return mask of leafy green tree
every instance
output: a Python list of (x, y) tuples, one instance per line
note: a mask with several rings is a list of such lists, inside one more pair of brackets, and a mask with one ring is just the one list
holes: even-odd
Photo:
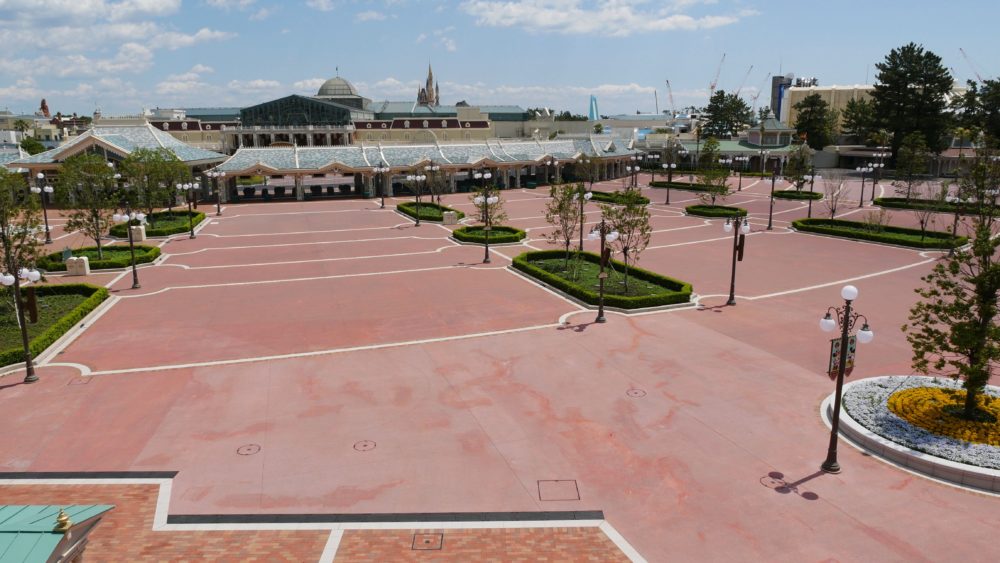
[(717, 198), (724, 200), (730, 195), (731, 190), (728, 184), (730, 169), (720, 163), (721, 155), (719, 141), (713, 136), (706, 140), (701, 151), (698, 174), (699, 181), (707, 190), (699, 195), (705, 204), (716, 205)]
[(38, 154), (46, 150), (45, 146), (39, 141), (33, 137), (28, 136), (23, 138), (20, 144), (21, 148), (30, 155)]
[(756, 125), (762, 122), (769, 117), (772, 111), (769, 106), (765, 106), (758, 109), (756, 119), (753, 125)]
[(602, 215), (612, 230), (619, 232), (619, 237), (612, 243), (622, 254), (625, 265), (624, 290), (628, 293), (629, 275), (629, 267), (634, 267), (642, 251), (647, 247), (651, 237), (652, 229), (650, 222), (650, 216), (644, 199), (636, 188), (630, 187), (620, 193), (619, 203), (615, 205), (602, 205)]
[(997, 251), (997, 189), (1000, 184), (1000, 164), (988, 158), (978, 158), (970, 169), (962, 173), (959, 180), (959, 196), (972, 201), (973, 214), (967, 216), (971, 221), (971, 245), (939, 260), (930, 273), (922, 278), (925, 286), (915, 290), (921, 298), (910, 310), (908, 323), (902, 327), (913, 353), (913, 367), (919, 373), (948, 376), (962, 380), (966, 392), (963, 403), (945, 411), (954, 416), (968, 420), (996, 422), (991, 416), (981, 410), (978, 399), (984, 387), (997, 370), (1000, 359), (1000, 329), (997, 322), (1000, 293), (1000, 262)]
[(918, 132), (914, 132), (907, 135), (899, 149), (897, 160), (895, 185), (898, 192), (905, 193), (905, 198), (909, 200), (914, 189), (924, 182), (923, 176), (927, 171), (927, 164), (930, 157), (930, 153), (922, 134)]
[(939, 56), (913, 43), (891, 50), (883, 62), (877, 64), (878, 74), (872, 95), (876, 120), (892, 134), (891, 149), (894, 158), (906, 136), (914, 132), (920, 132), (933, 152), (939, 152), (945, 148), (950, 116), (947, 111), (947, 97), (952, 89), (953, 79)]
[(703, 113), (702, 135), (727, 138), (740, 130), (750, 122), (753, 114), (749, 105), (741, 98), (733, 94), (729, 94), (722, 90), (717, 90), (710, 99), (708, 104)]
[(854, 137), (861, 142), (867, 141), (875, 125), (875, 121), (874, 104), (867, 99), (859, 98), (848, 100), (843, 112), (843, 121), (842, 128), (843, 132)]
[(987, 145), (994, 147), (1000, 146), (1000, 80), (988, 79), (982, 82), (968, 81), (966, 91), (952, 101), (952, 109), (955, 115), (956, 126), (973, 131), (982, 131)]
[(570, 248), (580, 225), (580, 207), (573, 194), (582, 193), (582, 185), (563, 184), (550, 187), (550, 196), (545, 209), (545, 220), (555, 228), (552, 232), (543, 235), (550, 243), (562, 245), (565, 249), (565, 265), (568, 269), (570, 256)]
[(33, 124), (29, 121), (24, 119), (16, 119), (12, 125), (14, 130), (19, 132), (24, 133), (33, 128)]
[(604, 129), (604, 125), (600, 123), (596, 123), (593, 128), (595, 134), (602, 134)]
[(799, 143), (790, 154), (784, 168), (784, 174), (787, 180), (792, 183), (797, 191), (801, 189), (805, 183), (805, 176), (811, 171), (814, 152), (806, 143)]
[(119, 196), (115, 169), (99, 155), (83, 153), (69, 158), (62, 165), (56, 187), (56, 201), (70, 210), (65, 228), (69, 232), (80, 232), (95, 242), (99, 258), (103, 258), (101, 239), (110, 227), (112, 217), (119, 203)]
[(805, 135), (807, 144), (815, 150), (820, 150), (827, 145), (832, 143), (839, 113), (831, 109), (829, 105), (817, 92), (806, 97), (793, 106), (797, 113), (795, 126), (799, 135)]
[(133, 209), (144, 209), (152, 222), (152, 214), (156, 208), (172, 200), (175, 192), (175, 184), (190, 181), (190, 170), (174, 154), (165, 149), (137, 149), (121, 162), (120, 173), (131, 188), (125, 192), (127, 201)]
[(502, 225), (508, 218), (501, 193), (495, 186), (487, 184), (470, 195), (470, 201), (474, 202), (479, 195), (485, 200), (490, 197), (497, 196), (497, 202), (489, 205), (474, 205), (474, 210), (472, 214), (473, 219), (485, 225), (495, 226)]

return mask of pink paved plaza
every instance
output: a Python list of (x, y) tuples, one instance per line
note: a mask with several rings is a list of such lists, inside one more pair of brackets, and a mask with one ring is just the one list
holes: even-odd
[[(510, 259), (525, 250), (554, 248), (544, 240), (546, 189), (503, 191), (509, 224), (529, 231), (524, 245), (494, 247), (492, 264), (482, 264), (482, 247), (457, 245), (443, 225), (414, 223), (374, 200), (229, 205), (200, 228), (196, 240), (180, 235), (162, 243), (164, 259), (139, 271), (143, 288), (132, 291), (130, 276), (101, 273), (86, 281), (111, 288), (112, 300), (39, 368), (40, 383), (20, 386), (17, 372), (0, 380), (0, 403), (8, 431), (0, 435), (0, 472), (176, 471), (169, 501), (170, 515), (599, 511), (640, 557), (650, 561), (994, 561), (1000, 499), (916, 476), (841, 443), (839, 475), (818, 473), (830, 432), (819, 417), (819, 403), (834, 390), (824, 371), (830, 342), (816, 323), (848, 282), (861, 290), (855, 306), (871, 320), (877, 339), (859, 351), (854, 378), (911, 373), (909, 348), (900, 329), (916, 296), (913, 291), (939, 254), (792, 232), (789, 223), (806, 215), (806, 203), (775, 200), (774, 230), (766, 231), (770, 182), (745, 178), (744, 188), (725, 203), (749, 208), (753, 230), (737, 274), (737, 307), (722, 307), (728, 295), (732, 241), (720, 222), (682, 214), (697, 196), (678, 190), (664, 206), (665, 190), (646, 188), (655, 232), (639, 266), (692, 282), (701, 306), (629, 316), (609, 312), (606, 325), (593, 324), (594, 313), (509, 271)], [(839, 215), (860, 220), (855, 183)], [(467, 194), (445, 195), (443, 204), (471, 212)], [(893, 223), (910, 226), (912, 214), (896, 210)], [(599, 221), (599, 206), (588, 205), (588, 226)], [(822, 202), (813, 203), (813, 216), (826, 216)], [(951, 225), (945, 214), (934, 228)], [(594, 188), (615, 190), (621, 181)]]

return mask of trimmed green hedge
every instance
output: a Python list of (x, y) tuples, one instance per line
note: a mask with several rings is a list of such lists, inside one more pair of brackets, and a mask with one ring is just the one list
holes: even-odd
[[(507, 226), (493, 226), (490, 232), (489, 239), (491, 244), (515, 243), (523, 240), (526, 236), (526, 231)], [(462, 242), (485, 244), (486, 239), (485, 232), (482, 226), (469, 226), (459, 228), (453, 231), (454, 238)]]
[(960, 214), (971, 214), (976, 212), (975, 206), (967, 204), (958, 204), (935, 200), (918, 199), (912, 198), (908, 200), (902, 197), (884, 197), (875, 199), (875, 204), (881, 207), (912, 210), (930, 210), (945, 213), (955, 213), (957, 209)]
[(692, 205), (685, 208), (686, 214), (701, 217), (714, 218), (742, 216), (747, 216), (747, 210), (743, 208), (729, 206), (715, 205)]
[(649, 187), (660, 188), (667, 188), (690, 191), (703, 192), (710, 191), (712, 187), (704, 184), (694, 183), (668, 182), (664, 181), (654, 181), (649, 183)]
[[(103, 246), (102, 249), (106, 255), (105, 259), (96, 259), (97, 246), (91, 246), (72, 250), (75, 256), (87, 255), (89, 259), (89, 265), (92, 270), (122, 268), (131, 267), (131, 257), (128, 246)], [(36, 265), (44, 271), (66, 271), (66, 263), (62, 261), (62, 252), (57, 252), (42, 257)], [(162, 253), (159, 247), (140, 245), (134, 245), (137, 264), (153, 262)], [(113, 251), (117, 256), (107, 256), (109, 250)]]
[[(591, 190), (592, 196), (592, 201), (615, 204), (623, 204), (622, 198), (623, 200), (622, 192), (617, 191), (613, 192), (606, 192), (594, 190)], [(651, 201), (647, 198), (640, 195), (636, 200), (642, 205), (648, 205)]]
[[(425, 221), (438, 222), (443, 221), (443, 212), (452, 211), (456, 213), (459, 220), (463, 219), (465, 215), (463, 212), (444, 206), (428, 202), (420, 202), (420, 219)], [(415, 202), (404, 202), (397, 205), (397, 210), (406, 215), (412, 218), (416, 218), (416, 209), (417, 207)]]
[(774, 192), (774, 198), (778, 199), (795, 200), (819, 200), (823, 198), (823, 194), (819, 192), (803, 190), (799, 191), (793, 190), (781, 190)]
[[(152, 219), (154, 226), (146, 225), (146, 237), (163, 237), (190, 231), (189, 212), (185, 211), (171, 211), (154, 213), (147, 217), (147, 223)], [(111, 227), (109, 234), (116, 237), (127, 239), (128, 235), (125, 224), (121, 223)], [(193, 222), (196, 227), (206, 218), (204, 212), (192, 211)], [(134, 219), (131, 224), (136, 226), (140, 223)], [(159, 222), (167, 224), (157, 224)]]
[(921, 230), (892, 226), (883, 226), (880, 232), (874, 232), (867, 227), (865, 223), (861, 222), (832, 219), (813, 218), (793, 221), (792, 226), (797, 230), (853, 239), (884, 243), (923, 249), (951, 248), (961, 246), (967, 243), (967, 237), (953, 237), (950, 233), (935, 231), (927, 231), (921, 241)]
[[(89, 296), (85, 300), (39, 335), (30, 341), (29, 346), (33, 358), (38, 356), (107, 298), (109, 294), (106, 288), (85, 284), (62, 284), (41, 286), (36, 287), (36, 296), (40, 298), (46, 295), (69, 294), (77, 294)], [(17, 347), (0, 352), (0, 366), (5, 366), (24, 361), (23, 347)]]
[[(604, 301), (607, 306), (629, 309), (643, 308), (690, 302), (692, 290), (691, 284), (646, 270), (630, 266), (628, 273), (636, 279), (650, 282), (664, 288), (663, 293), (641, 296), (624, 296), (605, 293)], [(595, 291), (547, 271), (531, 263), (534, 260), (565, 257), (565, 250), (548, 250), (524, 253), (514, 258), (512, 264), (514, 268), (530, 276), (594, 306), (599, 303), (599, 293)], [(572, 251), (571, 256), (579, 255), (582, 259), (592, 263), (599, 263), (600, 258), (594, 253)], [(624, 263), (612, 260), (613, 267), (622, 271), (626, 268)]]

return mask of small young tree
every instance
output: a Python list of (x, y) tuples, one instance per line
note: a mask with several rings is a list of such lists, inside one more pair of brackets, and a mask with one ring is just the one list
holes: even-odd
[(432, 163), (426, 167), (422, 173), (427, 176), (426, 185), (431, 197), (431, 202), (436, 203), (440, 205), (441, 201), (441, 197), (446, 191), (449, 185), (447, 172), (441, 169), (439, 165)]
[(823, 179), (823, 200), (825, 205), (829, 211), (831, 219), (835, 218), (837, 210), (841, 203), (846, 198), (846, 193), (843, 188), (844, 184), (843, 178), (837, 174), (827, 174)]
[(190, 170), (172, 153), (164, 149), (140, 149), (134, 151), (121, 162), (120, 172), (124, 180), (129, 184), (130, 188), (126, 193), (131, 208), (145, 210), (150, 223), (154, 222), (153, 213), (155, 209), (173, 200), (175, 184), (190, 181)]
[(602, 205), (602, 216), (612, 230), (619, 232), (619, 237), (612, 243), (622, 254), (625, 265), (624, 290), (628, 292), (629, 273), (628, 268), (637, 262), (641, 253), (648, 245), (652, 231), (649, 212), (638, 189), (630, 188), (622, 192), (618, 205)]
[(902, 327), (913, 352), (913, 367), (918, 373), (943, 375), (962, 380), (966, 393), (963, 405), (955, 405), (951, 413), (963, 419), (997, 422), (979, 409), (978, 397), (991, 377), (996, 374), (1000, 352), (1000, 329), (997, 322), (1000, 291), (1000, 261), (998, 257), (996, 240), (998, 211), (996, 191), (1000, 185), (1000, 164), (981, 156), (960, 176), (959, 189), (961, 197), (972, 198), (971, 231), (971, 246), (941, 259), (923, 279), (925, 286), (916, 290), (921, 299), (910, 309), (909, 322)]
[(729, 168), (720, 163), (719, 141), (714, 137), (709, 137), (702, 148), (699, 163), (699, 182), (704, 185), (706, 190), (699, 197), (705, 204), (716, 205), (717, 198), (724, 200), (732, 193), (728, 183), (730, 172)]
[(504, 202), (501, 196), (501, 191), (492, 185), (487, 184), (470, 195), (470, 201), (474, 202), (479, 195), (485, 200), (492, 196), (496, 196), (498, 198), (496, 203), (488, 205), (475, 205), (472, 215), (474, 220), (485, 225), (494, 226), (501, 225), (506, 221), (508, 217), (504, 208)]
[(99, 258), (104, 258), (100, 239), (110, 227), (112, 218), (119, 201), (114, 168), (99, 155), (83, 153), (69, 158), (63, 163), (57, 183), (56, 200), (70, 210), (65, 228), (69, 232), (80, 232), (95, 241)]
[(914, 189), (923, 183), (922, 175), (927, 171), (927, 164), (930, 154), (922, 133), (914, 132), (909, 134), (904, 138), (897, 155), (896, 172), (896, 180), (894, 184), (899, 194), (905, 194), (905, 198), (909, 200)]
[(787, 180), (793, 184), (796, 191), (800, 191), (805, 184), (805, 176), (810, 172), (812, 165), (812, 159), (815, 152), (804, 142), (797, 145), (789, 156), (784, 168), (784, 174)]
[(569, 184), (555, 185), (550, 188), (550, 198), (546, 205), (545, 212), (545, 218), (548, 223), (553, 226), (555, 230), (543, 236), (552, 244), (558, 244), (563, 246), (566, 252), (565, 267), (569, 267), (570, 247), (580, 225), (580, 206), (573, 196), (580, 191), (581, 186)]
[(935, 208), (944, 204), (949, 191), (947, 186), (941, 184), (934, 186), (927, 184), (917, 185), (914, 192), (917, 198), (928, 202), (925, 206), (923, 204), (912, 209), (912, 212), (918, 223), (921, 233), (921, 242), (925, 238), (928, 227), (935, 222), (937, 211)]

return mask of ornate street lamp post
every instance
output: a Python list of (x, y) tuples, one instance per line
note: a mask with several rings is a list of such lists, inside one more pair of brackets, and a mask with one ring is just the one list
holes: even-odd
[(774, 193), (776, 178), (776, 171), (772, 169), (769, 209), (768, 224), (765, 230), (773, 230), (773, 217), (774, 197)]
[[(440, 166), (435, 164), (432, 161), (430, 164), (425, 166), (424, 169), (425, 173), (424, 178), (424, 183), (425, 189), (428, 180), (432, 178), (436, 183), (437, 179), (436, 175), (440, 170)], [(440, 190), (436, 196), (436, 203), (440, 206)], [(434, 199), (435, 195), (432, 191), (432, 203), (435, 203)]]
[[(948, 195), (945, 199), (946, 202), (953, 204), (955, 209), (954, 218), (952, 229), (952, 236), (957, 238), (957, 228), (960, 218), (961, 204), (971, 201), (971, 199), (964, 199), (959, 196)], [(948, 256), (953, 256), (955, 252), (955, 247), (953, 244), (949, 249)]]
[(51, 244), (52, 242), (47, 214), (47, 205), (46, 200), (54, 190), (52, 186), (46, 185), (44, 181), (45, 177), (43, 173), (39, 172), (36, 176), (37, 181), (37, 185), (30, 188), (31, 192), (35, 194), (39, 194), (43, 213), (45, 228), (45, 244)]
[(125, 222), (128, 237), (129, 247), (131, 258), (131, 265), (133, 281), (132, 289), (137, 289), (141, 288), (138, 277), (134, 246), (134, 240), (132, 230), (132, 221), (135, 220), (141, 224), (145, 218), (145, 214), (132, 212), (129, 204), (126, 199), (122, 205), (124, 209), (124, 214), (115, 213), (112, 220), (117, 223)]
[(734, 232), (732, 263), (730, 294), (726, 305), (733, 306), (736, 304), (735, 295), (735, 287), (736, 269), (737, 261), (742, 261), (745, 247), (745, 235), (750, 233), (749, 217), (736, 217), (733, 219), (727, 219), (724, 225), (725, 233)]
[(853, 338), (851, 333), (858, 319), (863, 319), (863, 324), (856, 336), (856, 340), (862, 344), (866, 344), (872, 341), (875, 333), (869, 328), (867, 317), (852, 311), (852, 303), (858, 296), (858, 289), (850, 284), (842, 287), (841, 296), (845, 301), (845, 306), (836, 308), (830, 307), (825, 315), (820, 321), (820, 328), (825, 332), (832, 332), (838, 325), (842, 328), (839, 343), (839, 351), (835, 349), (831, 362), (836, 362), (837, 369), (835, 398), (832, 417), (832, 424), (827, 456), (820, 469), (829, 473), (840, 473), (840, 468), (837, 459), (837, 454), (839, 423), (843, 384), (849, 361), (853, 364)]
[(418, 174), (416, 175), (411, 174), (406, 176), (407, 181), (409, 181), (415, 195), (416, 211), (416, 217), (415, 226), (420, 227), (420, 203), (421, 187), (420, 183), (426, 180), (426, 176)]
[(384, 174), (390, 171), (386, 163), (382, 162), (374, 167), (374, 171), (378, 179), (379, 189), (381, 201), (380, 205), (380, 209), (385, 209), (385, 179)]
[(210, 171), (205, 174), (214, 181), (214, 189), (216, 193), (216, 201), (217, 211), (216, 216), (222, 216), (221, 209), (222, 198), (220, 188), (220, 182), (227, 174), (223, 171)]
[(192, 192), (195, 186), (193, 183), (185, 183), (183, 184), (177, 184), (176, 187), (179, 193), (185, 194), (188, 206), (189, 226), (189, 239), (195, 239), (196, 237), (194, 230), (193, 220), (192, 197)]
[(580, 230), (579, 251), (583, 252), (583, 237), (584, 239), (583, 231), (585, 227), (585, 217), (584, 208), (585, 204), (591, 200), (592, 196), (592, 192), (589, 190), (585, 190), (581, 189), (573, 194), (573, 199), (579, 201), (580, 217)]
[(672, 176), (673, 170), (677, 167), (676, 163), (673, 162), (669, 163), (664, 163), (661, 165), (663, 169), (667, 171), (668, 177), (666, 189), (666, 194), (665, 205), (670, 205), (670, 183), (672, 180)]
[(739, 163), (739, 178), (738, 191), (742, 191), (742, 179), (744, 171), (749, 161), (749, 157), (745, 155), (739, 155), (732, 159)]
[(761, 149), (759, 150), (761, 165), (761, 174), (764, 174), (766, 171), (766, 160), (771, 151), (768, 150)]
[(587, 235), (590, 240), (600, 240), (600, 271), (598, 275), (599, 283), (599, 304), (598, 315), (594, 322), (599, 323), (607, 322), (604, 316), (604, 302), (605, 280), (608, 276), (606, 269), (610, 262), (611, 250), (606, 245), (614, 242), (619, 237), (619, 233), (610, 229), (603, 217), (598, 226)]
[[(862, 166), (856, 167), (856, 171), (860, 173), (862, 182), (861, 187), (861, 194), (859, 200), (859, 208), (863, 207), (864, 199), (865, 174), (872, 172), (875, 168), (865, 165), (867, 166)], [(874, 194), (875, 186), (873, 181), (872, 189), (873, 195), (873, 201), (874, 199)]]
[[(20, 327), (24, 356), (26, 374), (23, 383), (34, 383), (39, 379), (35, 372), (28, 333), (21, 291), (21, 282), (37, 282), (42, 276), (37, 270), (20, 267), (15, 263), (13, 256), (7, 257), (8, 263), (4, 265), (9, 272), (0, 276), (0, 283), (5, 286), (13, 286), (14, 299), (17, 318)], [(11, 275), (10, 271), (17, 271), (17, 275)], [(8, 236), (6, 232), (2, 235)]]
[(491, 190), (484, 185), (482, 189), (482, 195), (476, 196), (473, 200), (477, 206), (482, 206), (482, 215), (484, 224), (485, 242), (485, 246), (483, 263), (487, 264), (491, 262), (489, 252), (489, 239), (491, 227), (490, 205), (496, 204), (499, 200), (498, 196), (491, 195)]

